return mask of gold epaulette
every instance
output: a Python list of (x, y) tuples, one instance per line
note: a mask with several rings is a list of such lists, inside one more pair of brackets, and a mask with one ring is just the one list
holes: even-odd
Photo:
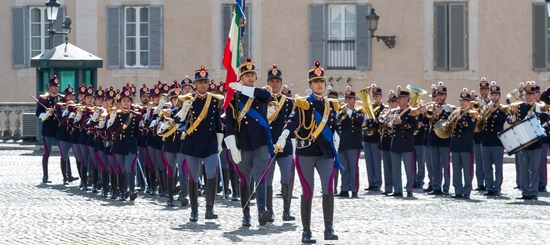
[(332, 105), (333, 109), (338, 112), (339, 110), (340, 112), (340, 105), (338, 100), (336, 99), (328, 99), (328, 100)]
[(49, 92), (46, 92), (46, 93), (39, 96), (39, 97), (43, 99), (47, 99), (49, 96)]
[(302, 97), (300, 98), (295, 98), (295, 106), (300, 108), (304, 110), (309, 110), (310, 106), (310, 104), (308, 100), (306, 98)]
[(419, 112), (417, 108), (412, 108), (409, 113), (409, 116), (411, 116), (415, 117), (419, 115)]

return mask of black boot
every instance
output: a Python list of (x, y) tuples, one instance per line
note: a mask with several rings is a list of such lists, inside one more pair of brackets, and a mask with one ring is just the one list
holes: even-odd
[(301, 216), (303, 227), (302, 239), (302, 243), (316, 243), (316, 240), (312, 239), (312, 233), (310, 229), (311, 219), (311, 212), (312, 204), (311, 200), (307, 200), (302, 194), (301, 201)]
[(231, 201), (237, 201), (239, 200), (239, 196), (240, 190), (239, 186), (238, 176), (235, 170), (230, 170), (229, 173), (231, 180), (231, 187), (233, 191)]
[(157, 185), (157, 171), (155, 170), (150, 170), (150, 184), (151, 182), (150, 190), (150, 194), (152, 195), (156, 195)]
[(97, 193), (98, 191), (98, 177), (99, 179), (98, 173), (98, 169), (92, 169), (92, 193)]
[(88, 190), (88, 174), (87, 167), (83, 165), (81, 167), (82, 176), (81, 177), (81, 181), (82, 185), (81, 190)]
[(275, 216), (273, 209), (273, 201), (272, 203), (273, 195), (273, 188), (272, 186), (268, 186), (266, 190), (266, 204), (267, 212), (271, 213), (270, 214), (270, 217), (268, 221), (269, 222), (274, 222)]
[(159, 196), (163, 197), (166, 196), (167, 192), (166, 183), (166, 173), (165, 171), (161, 171), (159, 170), (160, 184), (159, 185)]
[(292, 191), (289, 184), (283, 184), (282, 187), (282, 193), (283, 203), (284, 201), (283, 221), (291, 221), (295, 220), (295, 217), (291, 215), (290, 209), (291, 203)]
[(264, 225), (270, 220), (271, 216), (271, 215), (266, 209), (266, 186), (265, 182), (258, 184), (256, 190), (256, 203), (257, 205), (259, 218), (258, 219), (260, 226)]
[(111, 191), (111, 195), (110, 199), (116, 199), (118, 195), (118, 181), (117, 179), (118, 175), (114, 173), (111, 173), (110, 175)]
[(229, 169), (222, 169), (223, 179), (223, 186), (225, 189), (225, 195), (226, 199), (228, 199), (230, 194), (231, 194), (231, 191), (235, 189), (231, 188), (230, 190), (229, 185)]
[(332, 195), (323, 195), (323, 213), (325, 226), (324, 237), (325, 240), (338, 240), (338, 236), (334, 234), (333, 226), (333, 222), (334, 200), (334, 196)]
[(102, 187), (101, 196), (105, 198), (107, 197), (108, 190), (109, 186), (109, 173), (105, 170), (106, 171), (102, 171)]
[(118, 174), (119, 190), (119, 201), (125, 201), (126, 199), (126, 184), (125, 186), (126, 178), (126, 174)]
[(167, 184), (168, 194), (168, 206), (173, 207), (174, 205), (174, 197), (173, 199), (174, 193), (174, 189), (173, 185), (174, 179), (172, 177), (168, 177), (166, 182)]
[(240, 199), (243, 212), (242, 222), (242, 226), (248, 227), (251, 226), (251, 220), (249, 204), (247, 203), (250, 193), (249, 185), (240, 185), (240, 195), (241, 199)]
[(43, 178), (42, 183), (50, 183), (52, 182), (48, 180), (48, 161), (49, 157), (47, 156), (43, 156), (42, 160), (43, 174)]
[[(76, 161), (76, 165), (78, 174), (80, 179), (82, 179), (82, 175), (81, 171), (82, 172), (81, 168), (82, 164), (80, 161)], [(70, 182), (72, 181), (70, 180), (69, 180)]]
[(62, 158), (60, 158), (60, 165), (61, 171), (63, 178), (63, 185), (67, 185), (69, 180), (67, 176), (67, 161)]
[(189, 221), (193, 222), (197, 222), (198, 220), (198, 185), (196, 182), (190, 181), (190, 182), (188, 186), (189, 196), (191, 208), (191, 212)]
[(207, 190), (206, 197), (206, 210), (205, 219), (217, 219), (218, 215), (214, 213), (214, 212), (213, 208), (216, 194), (216, 189), (212, 187), (217, 183), (216, 178), (211, 178), (213, 179), (207, 179), (207, 186), (209, 186)]

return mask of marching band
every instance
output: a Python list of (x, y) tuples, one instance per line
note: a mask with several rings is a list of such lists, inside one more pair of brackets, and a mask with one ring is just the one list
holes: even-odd
[[(159, 82), (150, 87), (145, 84), (138, 90), (131, 84), (126, 84), (122, 89), (79, 86), (75, 91), (70, 85), (60, 94), (59, 80), (55, 75), (48, 83), (49, 91), (37, 99), (36, 116), (41, 120), (44, 151), (42, 159), (43, 183), (51, 183), (48, 166), (52, 143), (56, 140), (61, 153), (60, 165), (64, 186), (80, 178), (80, 190), (96, 193), (101, 190), (100, 197), (135, 202), (140, 190), (150, 195), (159, 195), (167, 198), (167, 206), (174, 206), (174, 194), (182, 206), (191, 205), (189, 222), (198, 222), (198, 196), (205, 190), (205, 219), (218, 219), (214, 209), (216, 194), (222, 192), (223, 199), (232, 194), (232, 201), (240, 201), (242, 210), (242, 226), (251, 226), (250, 201), (256, 198), (259, 226), (274, 222), (276, 209), (273, 205), (273, 184), (276, 164), (281, 174), (282, 221), (296, 220), (290, 210), (295, 171), (298, 175), (302, 190), (300, 206), (303, 229), (302, 243), (315, 243), (311, 229), (311, 221), (315, 170), (321, 179), (325, 240), (337, 240), (333, 225), (334, 197), (359, 197), (359, 161), (362, 150), (365, 158), (367, 177), (365, 190), (399, 198), (413, 198), (414, 189), (419, 189), (429, 195), (450, 195), (455, 199), (471, 199), (474, 172), (478, 191), (485, 191), (484, 196), (500, 196), (503, 179), (503, 153), (516, 156), (516, 184), (523, 200), (538, 200), (538, 193), (546, 191), (550, 96), (550, 88), (544, 91), (533, 81), (520, 84), (519, 88), (507, 94), (506, 103), (502, 103), (500, 85), (481, 78), (478, 94), (465, 88), (459, 94), (448, 97), (447, 88), (442, 82), (432, 85), (429, 103), (420, 99), (427, 91), (410, 85), (389, 91), (387, 103), (383, 103), (383, 89), (375, 84), (356, 91), (347, 86), (343, 101), (329, 95), (324, 69), (318, 61), (308, 72), (308, 91), (306, 97), (294, 96), (283, 82), (283, 73), (276, 64), (269, 69), (265, 86), (258, 86), (256, 64), (248, 58), (239, 68), (239, 80), (226, 86), (237, 92), (228, 101), (228, 108), (223, 108), (226, 84), (216, 85), (203, 65), (195, 73), (194, 79), (186, 78), (171, 84)], [(79, 176), (73, 178), (69, 156), (72, 149)], [(340, 175), (340, 193), (335, 189)], [(456, 106), (446, 102), (458, 98)], [(402, 169), (404, 169), (406, 182), (402, 184)], [(427, 189), (423, 189), (427, 175)]]

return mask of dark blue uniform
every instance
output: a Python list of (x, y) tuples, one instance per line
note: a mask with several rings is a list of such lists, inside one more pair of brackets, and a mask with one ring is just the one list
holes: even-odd
[[(474, 131), (477, 119), (477, 113), (470, 114), (470, 112), (462, 112), (462, 116), (458, 120), (451, 136), (451, 141), (450, 148), (452, 156), (453, 171), (453, 186), (455, 189), (455, 198), (460, 198), (464, 197), (469, 198), (472, 188), (472, 176), (473, 154), (473, 143)], [(464, 185), (462, 180), (464, 177)]]
[(401, 163), (403, 162), (405, 170), (407, 182), (405, 187), (409, 198), (412, 194), (414, 182), (414, 167), (412, 163), (412, 155), (414, 151), (414, 131), (417, 129), (418, 123), (416, 116), (418, 116), (418, 111), (407, 108), (401, 108), (394, 112), (399, 114), (395, 115), (400, 118), (401, 123), (397, 125), (393, 125), (394, 134), (391, 143), (391, 150), (392, 179), (394, 190), (394, 196), (402, 196)]
[(357, 197), (357, 193), (359, 189), (359, 171), (358, 166), (360, 153), (363, 147), (362, 137), (362, 129), (361, 125), (364, 120), (364, 115), (360, 110), (350, 109), (351, 115), (344, 111), (340, 112), (337, 117), (340, 124), (340, 146), (338, 152), (344, 170), (341, 171), (342, 179), (341, 191), (343, 195), (347, 196), (348, 191), (351, 191), (353, 197)]
[[(493, 112), (488, 114), (482, 133), (481, 147), (485, 180), (486, 188), (489, 194), (493, 195), (494, 194), (498, 195), (500, 192), (503, 179), (503, 147), (502, 143), (498, 137), (498, 133), (502, 132), (504, 124), (506, 120), (506, 115), (500, 106)], [(493, 170), (493, 164), (495, 169)]]
[(42, 183), (48, 183), (48, 165), (49, 157), (51, 150), (52, 144), (56, 139), (57, 134), (58, 130), (59, 122), (55, 114), (54, 108), (57, 103), (62, 101), (62, 97), (58, 94), (54, 95), (47, 93), (42, 95), (38, 97), (39, 103), (43, 104), (41, 105), (37, 103), (36, 116), (39, 117), (42, 113), (46, 113), (46, 108), (42, 107), (44, 106), (52, 110), (50, 115), (46, 120), (42, 122), (42, 129), (41, 133), (44, 146), (44, 150), (42, 159), (43, 175)]
[[(432, 194), (437, 194), (441, 193), (442, 183), (444, 178), (443, 188), (443, 192), (447, 193), (449, 190), (451, 182), (450, 177), (450, 158), (449, 154), (450, 138), (444, 139), (441, 138), (436, 135), (433, 129), (429, 133), (429, 142), (430, 156), (432, 167), (433, 172), (434, 170), (434, 179), (432, 187), (435, 193)], [(452, 111), (448, 112), (442, 109), (440, 114), (434, 116), (434, 124), (440, 120), (446, 121), (449, 117)]]

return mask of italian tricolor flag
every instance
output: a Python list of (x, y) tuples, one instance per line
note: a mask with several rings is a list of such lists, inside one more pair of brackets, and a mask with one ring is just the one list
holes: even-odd
[(226, 77), (225, 84), (225, 88), (227, 92), (224, 103), (223, 107), (224, 109), (228, 107), (230, 102), (234, 95), (235, 91), (229, 87), (230, 83), (238, 81), (238, 73), (240, 64), (241, 52), (241, 38), (243, 34), (244, 26), (246, 19), (244, 15), (245, 5), (245, 0), (236, 0), (233, 7), (233, 12), (231, 20), (231, 24), (230, 29), (227, 40), (224, 50), (223, 59), (223, 64), (227, 72)]

